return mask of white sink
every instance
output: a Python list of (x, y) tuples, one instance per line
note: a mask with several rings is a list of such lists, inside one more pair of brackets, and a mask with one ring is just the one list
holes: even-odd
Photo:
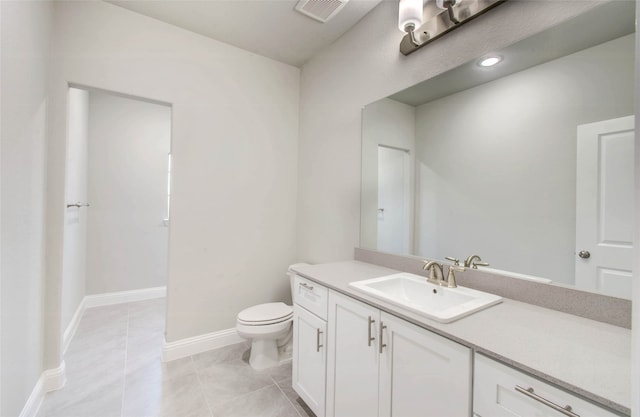
[(430, 319), (444, 323), (448, 323), (456, 320), (501, 302), (503, 297), (464, 287), (449, 288), (430, 283), (424, 277), (408, 273), (400, 273), (382, 277), (349, 283), (350, 287), (374, 297), (411, 311)]

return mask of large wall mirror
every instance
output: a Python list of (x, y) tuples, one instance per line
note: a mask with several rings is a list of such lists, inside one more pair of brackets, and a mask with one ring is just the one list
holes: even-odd
[(613, 1), (496, 53), (501, 61), (490, 68), (479, 65), (480, 58), (363, 108), (361, 247), (390, 253), (409, 254), (431, 259), (459, 258), (461, 263), (473, 254), (478, 268), (527, 279), (564, 284), (623, 298), (631, 298), (631, 278), (634, 190), (633, 186), (635, 1)]

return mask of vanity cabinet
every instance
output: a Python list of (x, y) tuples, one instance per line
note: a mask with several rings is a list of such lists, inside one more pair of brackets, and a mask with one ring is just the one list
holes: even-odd
[(326, 415), (336, 417), (392, 417), (420, 417), (471, 416), (471, 390), (472, 354), (470, 349), (346, 296), (330, 291), (328, 316), (327, 399)]
[(512, 417), (516, 416), (525, 417), (557, 417), (561, 416), (576, 417), (613, 417), (617, 415), (536, 378), (516, 370), (483, 355), (476, 353), (474, 367), (474, 415), (478, 417)]
[(292, 383), (292, 387), (315, 414), (319, 417), (324, 417), (325, 411), (326, 364), (327, 355), (326, 346), (327, 324), (326, 320), (327, 314), (327, 300), (328, 290), (324, 287), (296, 275), (294, 279), (293, 294), (294, 307), (293, 326)]
[(329, 327), (328, 343), (327, 398), (326, 417), (378, 417), (378, 366), (379, 362), (377, 326), (380, 314), (379, 310), (336, 293), (330, 291), (328, 319)]

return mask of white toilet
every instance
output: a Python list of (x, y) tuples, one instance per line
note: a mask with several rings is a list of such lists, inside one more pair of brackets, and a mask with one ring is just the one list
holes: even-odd
[[(241, 337), (252, 341), (249, 362), (253, 368), (259, 370), (279, 365), (283, 361), (291, 358), (293, 311), (293, 307), (281, 302), (275, 302), (257, 305), (243, 310), (237, 315), (236, 330)], [(288, 275), (290, 280), (291, 287), (293, 287), (294, 273), (289, 269)]]

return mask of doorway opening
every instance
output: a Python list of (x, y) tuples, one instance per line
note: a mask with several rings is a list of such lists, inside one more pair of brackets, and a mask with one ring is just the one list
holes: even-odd
[(411, 189), (410, 154), (408, 150), (382, 145), (378, 145), (378, 216), (377, 239), (377, 250), (393, 253), (411, 253), (412, 248), (411, 223), (411, 204), (412, 200)]
[[(67, 144), (65, 191), (66, 205), (63, 256), (62, 305), (62, 328), (66, 330), (63, 338), (66, 349), (73, 334), (82, 308), (95, 305), (96, 300), (101, 297), (111, 303), (161, 297), (166, 293), (169, 225), (169, 192), (172, 108), (169, 104), (90, 88), (71, 86), (68, 91)], [(85, 302), (87, 298), (93, 300), (90, 306)]]

